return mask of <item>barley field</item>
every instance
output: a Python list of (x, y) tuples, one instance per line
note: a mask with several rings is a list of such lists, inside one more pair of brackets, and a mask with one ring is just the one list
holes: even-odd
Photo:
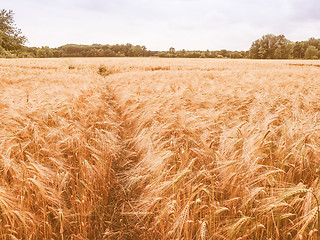
[(203, 59), (113, 58), (75, 59), (0, 59), (0, 239), (180, 239), (188, 240), (233, 239), (318, 239), (320, 228), (320, 61), (283, 61)]

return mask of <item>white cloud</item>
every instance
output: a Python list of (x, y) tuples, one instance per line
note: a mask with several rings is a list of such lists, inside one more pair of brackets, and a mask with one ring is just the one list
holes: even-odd
[(167, 50), (171, 45), (179, 49), (216, 49), (247, 50), (253, 41), (266, 33), (284, 34), (291, 40), (302, 40), (312, 37), (319, 37), (320, 5), (317, 0), (231, 0), (130, 0), (12, 0), (8, 1), (1, 6), (6, 9), (13, 9), (16, 14), (15, 18), (18, 26), (29, 39), (28, 45), (33, 46), (49, 45), (53, 47), (69, 43), (91, 44), (96, 43), (128, 43), (146, 45), (148, 49), (159, 50)]

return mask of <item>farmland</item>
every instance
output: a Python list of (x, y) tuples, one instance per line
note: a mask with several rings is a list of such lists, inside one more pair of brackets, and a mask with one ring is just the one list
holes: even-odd
[(62, 59), (0, 59), (0, 239), (269, 239), (317, 239), (320, 228), (320, 181), (320, 61), (284, 60), (170, 59), (148, 58), (102, 58), (88, 59), (82, 58)]

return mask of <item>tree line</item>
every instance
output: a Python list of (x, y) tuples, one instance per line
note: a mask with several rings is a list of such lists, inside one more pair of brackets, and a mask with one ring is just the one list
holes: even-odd
[(69, 44), (55, 48), (43, 47), (39, 48), (33, 47), (25, 48), (26, 55), (30, 57), (47, 58), (53, 57), (57, 58), (62, 57), (146, 57), (151, 56), (151, 51), (148, 51), (145, 46), (135, 45), (128, 43), (126, 44), (121, 44), (111, 45), (107, 44), (105, 45), (99, 44), (87, 45)]
[(14, 14), (12, 10), (1, 9), (0, 12), (0, 57), (10, 58), (25, 57), (50, 58), (53, 57), (57, 58), (62, 57), (148, 57), (185, 58), (241, 58), (264, 59), (320, 59), (320, 39), (312, 38), (305, 41), (299, 41), (293, 42), (289, 40), (283, 35), (278, 35), (268, 34), (263, 36), (252, 43), (251, 48), (247, 51), (229, 51), (225, 49), (214, 51), (207, 50), (205, 51), (189, 51), (184, 49), (176, 51), (172, 46), (168, 51), (155, 51), (147, 50), (146, 46), (127, 44), (106, 45), (98, 44), (87, 45), (69, 44), (57, 48), (43, 47), (29, 47), (25, 46), (27, 38), (23, 36), (21, 30), (16, 27), (14, 20)]
[(262, 38), (257, 40), (253, 42), (251, 47), (248, 53), (248, 57), (255, 59), (320, 59), (320, 39), (313, 38), (309, 38), (309, 40), (305, 41), (299, 41), (293, 42), (287, 39), (284, 35), (280, 35), (276, 36), (276, 35), (269, 34), (262, 37)]
[(207, 58), (240, 58), (263, 59), (320, 59), (320, 39), (310, 38), (305, 41), (299, 41), (293, 42), (289, 40), (283, 35), (279, 35), (267, 34), (258, 39), (252, 43), (251, 48), (247, 51), (229, 51), (224, 49), (219, 51), (186, 51), (184, 50), (175, 52), (174, 48), (170, 48), (168, 52), (161, 52), (157, 55), (160, 57), (184, 57)]
[(147, 50), (146, 46), (137, 45), (128, 44), (104, 45), (98, 44), (88, 45), (84, 45), (70, 44), (55, 48), (43, 47), (39, 48), (33, 47), (24, 47), (22, 52), (22, 56), (27, 57), (33, 57), (44, 58), (57, 57), (55, 58), (64, 57), (154, 57), (177, 58), (243, 58), (247, 55), (246, 51), (229, 51), (225, 50), (213, 51), (190, 51), (184, 50), (176, 51), (172, 51), (173, 47), (168, 51), (155, 51)]

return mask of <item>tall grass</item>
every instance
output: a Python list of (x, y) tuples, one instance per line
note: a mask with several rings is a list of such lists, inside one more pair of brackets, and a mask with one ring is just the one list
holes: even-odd
[(313, 238), (318, 230), (318, 210), (319, 120), (317, 103), (314, 97), (319, 93), (317, 69), (288, 68), (284, 63), (270, 62), (254, 63), (240, 70), (241, 62), (228, 65), (215, 61), (216, 67), (205, 72), (199, 64), (199, 69), (162, 72), (135, 73), (118, 75), (112, 78), (123, 115), (133, 130), (128, 137), (141, 157), (140, 162), (127, 173), (127, 187), (132, 189), (144, 187), (136, 204), (136, 212), (145, 213), (139, 216), (140, 235), (145, 239), (204, 239), (204, 230), (208, 239), (270, 239)]
[[(0, 60), (1, 85), (0, 100), (0, 233), (1, 239), (232, 239), (317, 239), (320, 228), (319, 209), (319, 159), (320, 149), (319, 102), (320, 86), (319, 69), (311, 65), (306, 67), (278, 61), (252, 61), (169, 59), (73, 59), (34, 60)], [(101, 74), (101, 66), (108, 70), (108, 74)]]

